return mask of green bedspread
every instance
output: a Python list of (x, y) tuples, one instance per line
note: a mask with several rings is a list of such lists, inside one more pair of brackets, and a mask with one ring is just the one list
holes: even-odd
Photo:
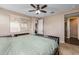
[(4, 38), (0, 38), (0, 54), (14, 55), (48, 55), (54, 53), (55, 47), (56, 49), (58, 45), (56, 41), (52, 39), (53, 40), (46, 38), (42, 37), (33, 35), (24, 35), (22, 36), (15, 37), (7, 38), (8, 37)]

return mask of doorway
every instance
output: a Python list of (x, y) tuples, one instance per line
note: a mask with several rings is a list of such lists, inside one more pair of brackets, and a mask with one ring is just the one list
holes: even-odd
[(79, 45), (78, 34), (78, 17), (72, 16), (74, 17), (69, 17), (65, 19), (65, 24), (64, 22), (65, 26), (65, 42), (70, 44)]
[(78, 25), (77, 20), (79, 19), (75, 18), (72, 18), (74, 19), (70, 19), (70, 38), (74, 38), (78, 39)]

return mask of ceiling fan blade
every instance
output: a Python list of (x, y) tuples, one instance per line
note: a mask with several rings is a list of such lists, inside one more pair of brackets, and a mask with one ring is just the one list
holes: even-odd
[(29, 10), (29, 12), (33, 12), (37, 10), (35, 10)]
[(36, 8), (34, 4), (29, 4), (34, 8)]
[(40, 8), (38, 4), (37, 6), (37, 10), (41, 9)]
[(47, 11), (43, 10), (39, 10), (42, 11), (40, 12), (47, 13)]
[(47, 7), (47, 5), (44, 5), (40, 8), (43, 9)]

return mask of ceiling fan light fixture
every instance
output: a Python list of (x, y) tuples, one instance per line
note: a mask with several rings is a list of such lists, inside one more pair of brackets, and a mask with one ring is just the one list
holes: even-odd
[(29, 12), (35, 12), (35, 14), (46, 13), (48, 12), (44, 10), (42, 10), (48, 6), (46, 5), (40, 6), (39, 4), (35, 5), (33, 4), (29, 4), (36, 10), (29, 10)]
[(40, 10), (38, 10), (34, 13), (39, 14), (41, 13)]

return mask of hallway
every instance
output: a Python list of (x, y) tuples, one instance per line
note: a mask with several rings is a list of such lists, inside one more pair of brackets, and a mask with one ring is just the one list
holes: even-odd
[(69, 38), (71, 39), (66, 38), (65, 41), (65, 42), (70, 44), (77, 45), (79, 46), (79, 40), (76, 38)]

